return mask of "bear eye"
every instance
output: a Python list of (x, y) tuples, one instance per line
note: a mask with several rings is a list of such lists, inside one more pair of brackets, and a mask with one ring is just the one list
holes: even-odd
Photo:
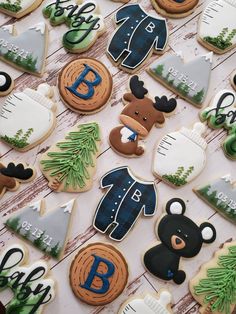
[(181, 229), (177, 229), (177, 233), (181, 233)]
[(147, 121), (147, 117), (144, 117), (143, 120), (146, 121)]
[(139, 113), (139, 111), (135, 111), (135, 114), (138, 115)]

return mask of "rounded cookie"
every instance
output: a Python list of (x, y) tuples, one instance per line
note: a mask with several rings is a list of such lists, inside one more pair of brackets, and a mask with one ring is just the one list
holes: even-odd
[(70, 270), (70, 284), (75, 296), (84, 302), (91, 305), (104, 305), (110, 303), (120, 295), (126, 286), (128, 278), (128, 266), (122, 254), (114, 247), (112, 245), (100, 243), (92, 243), (79, 251), (71, 265)]
[(199, 1), (200, 0), (151, 0), (152, 3), (157, 12), (163, 15), (164, 16), (177, 18), (181, 18), (186, 16), (192, 13), (193, 9), (195, 8)]
[(14, 87), (14, 82), (10, 75), (5, 72), (0, 71), (0, 96), (4, 96), (9, 94), (12, 90)]
[(58, 86), (61, 97), (64, 103), (72, 110), (84, 114), (91, 114), (101, 110), (106, 104), (111, 96), (113, 83), (112, 82), (112, 77), (107, 68), (99, 61), (89, 57), (77, 59), (67, 64), (62, 70), (59, 75)]

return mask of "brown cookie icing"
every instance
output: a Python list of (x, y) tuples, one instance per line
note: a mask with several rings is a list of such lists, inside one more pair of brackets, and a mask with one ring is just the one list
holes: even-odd
[(199, 0), (183, 0), (182, 2), (173, 0), (151, 0), (163, 10), (171, 14), (178, 14), (185, 13), (191, 10), (198, 4)]
[[(128, 266), (122, 254), (114, 247), (112, 245), (100, 243), (93, 243), (82, 249), (78, 252), (73, 261), (70, 268), (70, 284), (75, 296), (84, 302), (91, 305), (104, 305), (110, 303), (120, 295), (126, 286), (128, 278)], [(89, 284), (89, 278), (93, 278), (92, 279)], [(109, 283), (107, 287), (105, 282)], [(102, 293), (103, 289), (105, 293)]]
[(101, 110), (105, 106), (109, 99), (111, 95), (112, 91), (112, 79), (111, 75), (106, 67), (100, 62), (92, 58), (80, 58), (67, 64), (62, 70), (59, 75), (58, 86), (61, 97), (63, 101), (70, 109), (80, 113), (86, 114), (90, 114)]

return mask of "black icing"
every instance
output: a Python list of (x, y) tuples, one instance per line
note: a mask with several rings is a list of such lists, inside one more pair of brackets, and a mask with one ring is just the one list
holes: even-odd
[(0, 70), (0, 76), (4, 76), (6, 80), (5, 84), (4, 85), (0, 85), (0, 92), (5, 92), (11, 87), (12, 83), (12, 79), (10, 75), (5, 72), (1, 72)]
[(4, 306), (1, 302), (0, 300), (0, 314), (5, 314), (6, 312), (6, 310)]
[(147, 89), (144, 88), (144, 82), (139, 80), (139, 77), (136, 75), (130, 79), (130, 88), (132, 93), (135, 97), (139, 99), (143, 99), (146, 94), (148, 93)]
[(158, 111), (166, 113), (170, 113), (175, 110), (175, 109), (177, 105), (176, 99), (172, 98), (168, 100), (166, 96), (162, 96), (161, 98), (157, 97), (155, 97), (155, 101), (154, 106)]
[(234, 85), (236, 86), (236, 75), (235, 73), (233, 80)]
[(8, 177), (11, 177), (22, 180), (29, 180), (33, 175), (34, 174), (32, 169), (31, 168), (27, 168), (25, 169), (24, 165), (20, 163), (20, 164), (15, 165), (14, 163), (9, 163), (7, 167), (5, 168), (0, 169), (0, 173)]

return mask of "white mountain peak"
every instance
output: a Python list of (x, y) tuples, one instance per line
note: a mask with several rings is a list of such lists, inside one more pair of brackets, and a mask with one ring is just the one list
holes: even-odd
[(67, 213), (71, 214), (72, 212), (72, 211), (74, 204), (75, 200), (73, 199), (71, 200), (65, 204), (60, 207), (65, 209), (62, 211), (65, 213)]
[(42, 35), (46, 32), (45, 31), (46, 26), (44, 22), (41, 22), (29, 28), (30, 30), (34, 30), (38, 32), (39, 31), (40, 31)]
[(14, 25), (12, 24), (10, 25), (2, 26), (2, 29), (5, 31), (7, 31), (11, 34), (13, 34), (14, 30)]
[(181, 57), (179, 58), (184, 59), (183, 54), (183, 52), (182, 51), (178, 51), (177, 53), (176, 51), (176, 56)]
[(34, 210), (35, 211), (40, 212), (41, 208), (41, 200), (40, 200), (36, 202), (31, 205), (30, 204), (30, 208)]
[(203, 56), (204, 58), (205, 56), (205, 60), (208, 61), (209, 59), (210, 63), (212, 63), (213, 57), (213, 52), (209, 52), (209, 53)]

